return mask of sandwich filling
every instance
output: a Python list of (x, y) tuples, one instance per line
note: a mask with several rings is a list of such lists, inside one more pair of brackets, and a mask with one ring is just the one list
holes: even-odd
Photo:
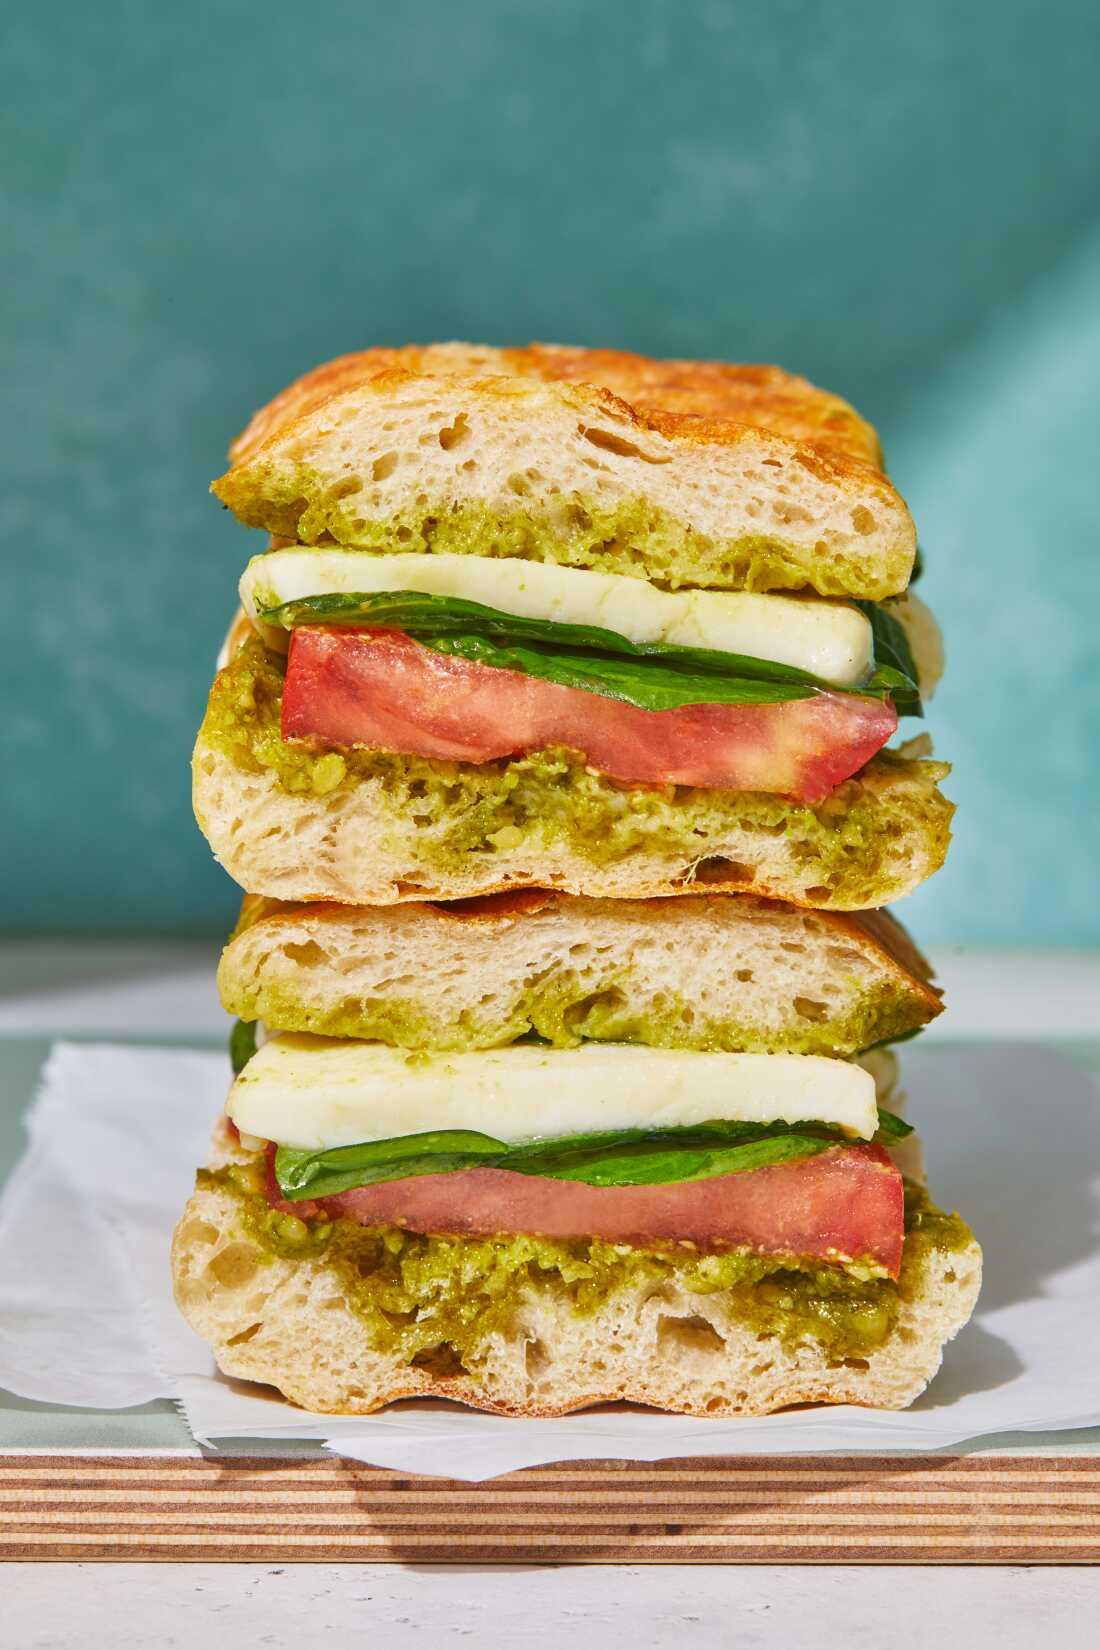
[(226, 1106), (237, 1136), (267, 1152), (265, 1188), (271, 1205), (295, 1214), (401, 1227), (430, 1234), (524, 1234), (633, 1243), (667, 1242), (805, 1256), (897, 1275), (902, 1241), (901, 1178), (883, 1146), (911, 1132), (900, 1120), (876, 1108), (874, 1079), (860, 1065), (808, 1056), (713, 1054), (606, 1045), (557, 1052), (534, 1045), (447, 1055), (413, 1055), (382, 1045), (282, 1035), (267, 1041), (239, 1072)]
[(581, 751), (588, 766), (622, 784), (682, 784), (716, 789), (766, 791), (812, 802), (821, 800), (879, 751), (897, 728), (894, 707), (873, 700), (825, 693), (777, 704), (735, 705), (698, 703), (653, 712), (599, 694), (548, 682), (533, 675), (447, 657), (396, 631), (310, 628), (293, 633), (281, 722), (284, 737), (340, 748), (358, 747), (395, 751), (434, 759), (479, 763), (560, 746)]
[(291, 634), (281, 730), (285, 739), (478, 763), (560, 746), (580, 751), (589, 767), (621, 783), (766, 791), (815, 802), (864, 765), (896, 730), (898, 710), (920, 714), (915, 668), (900, 625), (874, 605), (706, 591), (669, 592), (626, 577), (544, 566), (509, 565), (502, 571), (489, 558), (277, 551), (251, 562), (241, 583), (242, 604), (267, 641), (279, 645)]
[(287, 626), (327, 619), (329, 623), (353, 621), (369, 612), (372, 599), (399, 594), (436, 598), (438, 616), (445, 614), (444, 602), (491, 610), (516, 620), (611, 633), (639, 647), (656, 645), (768, 660), (814, 676), (836, 687), (854, 688), (874, 673), (874, 640), (869, 617), (856, 603), (808, 597), (664, 588), (643, 579), (538, 563), (500, 562), (488, 556), (281, 549), (251, 558), (239, 583), (241, 606), (270, 646), (285, 648)]
[[(270, 1149), (246, 1152), (237, 1147), (230, 1163), (198, 1173), (197, 1184), (231, 1198), (237, 1239), (217, 1262), (227, 1287), (238, 1283), (240, 1271), (268, 1258), (323, 1266), (337, 1278), (344, 1299), (366, 1324), (374, 1348), (415, 1365), (479, 1373), (493, 1333), (509, 1334), (546, 1299), (583, 1317), (619, 1296), (632, 1301), (668, 1288), (703, 1297), (720, 1292), (730, 1317), (786, 1344), (815, 1343), (837, 1358), (863, 1357), (890, 1339), (902, 1299), (920, 1293), (926, 1268), (935, 1255), (963, 1251), (974, 1239), (961, 1218), (935, 1209), (920, 1186), (904, 1182), (899, 1229), (895, 1181), (883, 1170), (872, 1184), (887, 1208), (883, 1224), (901, 1257), (895, 1274), (870, 1255), (851, 1261), (755, 1247), (748, 1242), (704, 1247), (680, 1240), (608, 1241), (592, 1234), (568, 1239), (528, 1233), (427, 1232), (384, 1218), (382, 1205), (357, 1209), (352, 1198), (292, 1204), (277, 1195), (270, 1171)], [(788, 1198), (788, 1223), (798, 1219)]]
[(433, 1132), (487, 1131), (507, 1148), (538, 1139), (691, 1129), (713, 1124), (762, 1127), (819, 1124), (850, 1138), (870, 1140), (878, 1127), (873, 1076), (855, 1063), (813, 1056), (710, 1053), (594, 1043), (561, 1051), (530, 1043), (470, 1052), (411, 1054), (384, 1044), (286, 1034), (267, 1039), (235, 1078), (226, 1113), (240, 1131), (312, 1153)]

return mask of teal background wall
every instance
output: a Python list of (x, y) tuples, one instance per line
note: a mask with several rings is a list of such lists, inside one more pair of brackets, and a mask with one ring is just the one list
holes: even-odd
[(2, 19), (4, 488), (0, 489), (4, 584), (0, 921), (9, 927), (207, 929), (226, 923), (236, 902), (189, 817), (188, 754), (240, 568), (254, 544), (206, 495), (227, 441), (253, 407), (303, 368), (360, 344), (456, 336), (500, 342), (541, 338), (785, 363), (848, 395), (882, 428), (893, 473), (916, 513), (929, 566), (924, 588), (947, 632), (950, 676), (930, 718), (938, 750), (956, 762), (957, 840), (948, 866), (908, 907), (925, 940), (1100, 944), (1097, 861), (1100, 563), (1100, 10), (1093, 0), (924, 0), (916, 6), (793, 0), (503, 0), (287, 3), (10, 0)]

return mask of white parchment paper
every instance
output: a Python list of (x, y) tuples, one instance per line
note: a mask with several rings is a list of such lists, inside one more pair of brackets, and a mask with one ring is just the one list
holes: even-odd
[(341, 1454), (393, 1469), (479, 1480), (527, 1465), (583, 1458), (658, 1459), (671, 1456), (933, 1448), (1005, 1432), (1052, 1431), (1100, 1424), (1100, 1086), (1078, 1068), (1042, 1047), (1000, 1045), (912, 1050), (903, 1061), (910, 1116), (923, 1136), (936, 1201), (963, 1211), (986, 1250), (985, 1284), (975, 1319), (947, 1350), (943, 1372), (913, 1408), (898, 1415), (837, 1406), (749, 1420), (702, 1420), (616, 1405), (546, 1422), (487, 1416), (445, 1403), (408, 1400), (375, 1417), (314, 1417), (297, 1410), (267, 1389), (226, 1380), (171, 1303), (169, 1241), (229, 1082), (228, 1061), (219, 1055), (126, 1046), (58, 1044), (50, 1055), (28, 1123), (30, 1145), (0, 1199), (0, 1384), (24, 1398), (98, 1408), (121, 1408), (168, 1395), (180, 1401), (196, 1439), (317, 1438)]

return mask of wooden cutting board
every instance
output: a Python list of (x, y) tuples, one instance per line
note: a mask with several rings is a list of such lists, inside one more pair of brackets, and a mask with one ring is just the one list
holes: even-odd
[(832, 1456), (674, 1460), (650, 1465), (602, 1461), (526, 1469), (480, 1484), (412, 1476), (343, 1461), (242, 1457), (26, 1454), (0, 1457), (0, 1560), (627, 1563), (1094, 1563), (1100, 1561), (1100, 1456)]

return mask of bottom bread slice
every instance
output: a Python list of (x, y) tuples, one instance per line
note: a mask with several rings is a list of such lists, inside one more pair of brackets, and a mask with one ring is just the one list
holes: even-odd
[[(368, 1413), (405, 1396), (437, 1396), (506, 1415), (554, 1416), (610, 1400), (629, 1400), (676, 1412), (710, 1416), (761, 1415), (797, 1403), (847, 1403), (897, 1410), (910, 1404), (938, 1371), (945, 1346), (973, 1311), (981, 1281), (981, 1250), (961, 1221), (943, 1222), (951, 1241), (908, 1241), (899, 1281), (870, 1291), (865, 1312), (890, 1311), (889, 1332), (856, 1355), (831, 1332), (827, 1301), (822, 1334), (793, 1334), (768, 1326), (784, 1302), (785, 1273), (763, 1281), (769, 1305), (746, 1313), (746, 1290), (700, 1285), (698, 1254), (682, 1267), (643, 1262), (634, 1268), (625, 1249), (621, 1282), (586, 1296), (583, 1263), (575, 1275), (531, 1265), (508, 1284), (478, 1271), (486, 1240), (471, 1242), (469, 1296), (460, 1296), (458, 1333), (409, 1355), (410, 1286), (430, 1312), (441, 1284), (422, 1260), (411, 1266), (401, 1288), (375, 1294), (365, 1313), (355, 1261), (315, 1245), (306, 1223), (273, 1212), (257, 1221), (262, 1199), (235, 1189), (230, 1175), (203, 1172), (173, 1238), (173, 1266), (177, 1303), (227, 1375), (270, 1384), (302, 1408), (325, 1413)], [(372, 1234), (379, 1255), (408, 1241), (403, 1233)]]

